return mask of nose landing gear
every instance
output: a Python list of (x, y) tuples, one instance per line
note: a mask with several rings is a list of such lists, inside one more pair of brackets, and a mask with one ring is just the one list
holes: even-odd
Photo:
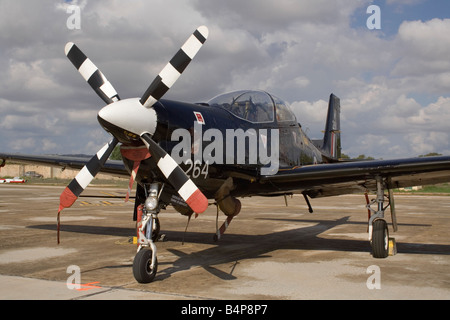
[(140, 283), (150, 283), (154, 278), (156, 274), (158, 266), (157, 255), (157, 249), (155, 244), (159, 231), (159, 223), (158, 214), (160, 210), (159, 199), (160, 194), (159, 189), (159, 183), (152, 183), (150, 186), (145, 204), (141, 204), (138, 208), (137, 235), (137, 239), (138, 247), (136, 255), (133, 262), (133, 274), (136, 280)]

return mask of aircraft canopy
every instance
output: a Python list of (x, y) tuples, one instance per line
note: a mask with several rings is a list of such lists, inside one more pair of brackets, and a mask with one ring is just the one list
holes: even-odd
[(291, 110), (288, 104), (282, 100), (264, 91), (255, 91), (244, 90), (240, 91), (236, 91), (220, 95), (214, 98), (208, 102), (210, 106), (224, 108), (235, 116), (250, 122), (258, 123), (273, 122), (276, 114), (276, 118), (278, 122), (287, 121), (296, 121), (296, 117)]

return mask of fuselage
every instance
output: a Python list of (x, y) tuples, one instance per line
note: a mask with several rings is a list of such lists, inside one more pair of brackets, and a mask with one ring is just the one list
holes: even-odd
[[(175, 159), (207, 197), (212, 198), (225, 179), (231, 176), (239, 182), (233, 193), (237, 196), (254, 194), (257, 180), (260, 175), (275, 174), (280, 170), (288, 170), (294, 167), (309, 165), (323, 162), (322, 154), (303, 131), (294, 114), (283, 101), (263, 91), (239, 91), (216, 97), (208, 103), (193, 104), (162, 99), (153, 106), (156, 116), (156, 129), (153, 123), (148, 130), (161, 147)], [(101, 125), (121, 142), (123, 147), (141, 148), (143, 144), (138, 134), (110, 124), (99, 118)], [(151, 157), (142, 161), (136, 178), (137, 182), (148, 182), (158, 179), (156, 165)], [(124, 164), (131, 173), (133, 166), (133, 160), (123, 157)], [(257, 193), (273, 192), (270, 185), (263, 188), (259, 184)], [(145, 122), (144, 118), (136, 120)]]

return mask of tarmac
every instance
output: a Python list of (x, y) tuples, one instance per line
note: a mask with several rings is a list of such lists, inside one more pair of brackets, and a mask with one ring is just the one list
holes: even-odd
[(75, 204), (61, 213), (61, 243), (57, 245), (56, 230), (56, 218), (60, 195), (65, 187), (18, 184), (2, 184), (0, 190), (0, 300), (168, 300), (191, 301), (218, 300), (266, 300), (333, 299), (346, 300), (399, 299), (403, 300), (428, 299), (446, 300), (450, 298), (450, 196), (395, 195), (399, 231), (394, 233), (390, 225), (390, 237), (396, 238), (397, 254), (384, 259), (376, 259), (371, 256), (367, 230), (367, 212), (364, 195), (350, 195), (310, 200), (315, 213), (310, 214), (302, 196), (287, 197), (287, 205), (283, 197), (271, 198), (254, 197), (241, 199), (243, 208), (217, 243), (212, 239), (217, 229), (227, 218), (220, 213), (217, 223), (216, 207), (212, 204), (203, 214), (191, 219), (186, 232), (187, 218), (170, 207), (159, 214), (163, 239), (156, 243), (158, 250), (158, 272), (152, 284), (138, 284), (133, 276), (132, 266), (137, 246), (130, 241), (136, 232), (132, 214), (135, 203), (122, 200), (127, 190), (108, 187), (89, 187)]

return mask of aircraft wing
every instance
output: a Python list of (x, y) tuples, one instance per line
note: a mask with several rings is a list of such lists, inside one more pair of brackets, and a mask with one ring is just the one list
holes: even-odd
[(363, 192), (367, 190), (376, 192), (376, 176), (386, 179), (389, 189), (423, 185), (429, 185), (446, 182), (450, 182), (450, 156), (440, 156), (438, 157), (428, 157), (391, 160), (380, 160), (345, 162), (322, 164), (284, 169), (280, 169), (278, 173), (274, 175), (261, 176), (260, 183), (268, 183), (279, 188), (280, 194), (289, 190), (295, 193), (304, 193), (310, 196), (311, 198)]
[[(75, 169), (80, 170), (89, 162), (90, 158), (86, 157), (51, 155), (37, 155), (15, 154), (0, 153), (0, 161), (2, 160), (10, 162), (25, 164), (41, 165), (54, 167)], [(129, 174), (126, 170), (122, 161), (116, 160), (107, 160), (100, 172), (122, 177), (129, 177)]]

